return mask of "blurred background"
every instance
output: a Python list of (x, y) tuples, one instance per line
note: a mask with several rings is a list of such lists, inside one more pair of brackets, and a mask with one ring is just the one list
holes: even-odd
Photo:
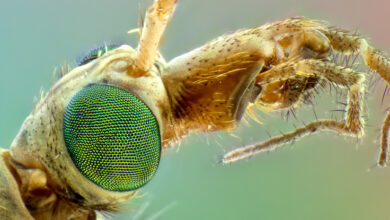
[[(192, 134), (181, 142), (180, 148), (176, 147), (165, 154), (155, 177), (143, 189), (137, 198), (123, 206), (123, 212), (112, 217), (116, 219), (272, 219), (310, 220), (341, 219), (345, 220), (390, 219), (388, 208), (390, 204), (390, 168), (380, 169), (374, 167), (376, 160), (380, 125), (389, 99), (381, 100), (384, 87), (380, 82), (367, 93), (368, 119), (365, 139), (358, 140), (326, 132), (312, 135), (269, 154), (263, 154), (225, 167), (219, 163), (221, 156), (228, 150), (238, 146), (264, 140), (268, 137), (267, 132), (275, 135), (292, 130), (297, 125), (314, 120), (314, 113), (310, 106), (298, 111), (298, 120), (290, 119), (287, 123), (279, 113), (259, 113), (264, 124), (259, 124), (249, 120), (232, 133)], [(0, 104), (0, 146), (8, 148), (24, 119), (31, 111), (35, 100), (39, 97), (40, 90), (47, 91), (54, 82), (53, 71), (64, 63), (76, 66), (76, 61), (90, 50), (107, 43), (136, 45), (137, 35), (126, 35), (127, 30), (137, 27), (138, 18), (152, 1), (108, 0), (80, 1), (74, 0), (60, 1), (38, 0), (32, 1), (14, 0), (1, 3), (0, 11)], [(242, 28), (258, 26), (268, 22), (299, 15), (328, 21), (334, 25), (353, 30), (357, 30), (372, 41), (377, 47), (390, 52), (390, 2), (385, 0), (326, 0), (256, 0), (212, 0), (180, 0), (176, 12), (167, 30), (161, 49), (162, 54), (169, 60), (218, 36)], [(333, 114), (331, 110), (337, 108), (335, 95), (330, 96), (327, 91), (315, 103), (316, 111), (321, 118), (329, 118)]]

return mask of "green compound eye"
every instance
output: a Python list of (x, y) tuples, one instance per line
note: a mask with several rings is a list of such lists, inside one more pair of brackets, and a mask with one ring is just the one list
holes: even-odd
[(72, 98), (65, 111), (64, 118), (64, 137), (66, 146), (75, 165), (84, 176), (96, 184), (105, 189), (113, 191), (128, 191), (136, 189), (147, 183), (155, 173), (159, 163), (161, 151), (161, 144), (159, 128), (156, 118), (148, 107), (138, 98), (124, 90), (116, 87), (105, 85), (93, 85), (84, 88), (80, 91)]
[(103, 55), (107, 52), (115, 49), (119, 47), (120, 46), (114, 45), (106, 45), (99, 47), (92, 50), (88, 53), (88, 54), (77, 61), (79, 67), (80, 66), (86, 64), (98, 58)]

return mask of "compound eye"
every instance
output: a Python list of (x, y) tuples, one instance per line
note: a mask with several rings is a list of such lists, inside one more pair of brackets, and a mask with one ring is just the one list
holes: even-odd
[(79, 67), (90, 62), (98, 58), (103, 55), (109, 51), (113, 50), (119, 47), (120, 46), (114, 45), (106, 45), (99, 47), (92, 50), (86, 55), (77, 61)]
[(135, 96), (120, 88), (107, 85), (93, 85), (84, 88), (73, 97), (66, 108), (64, 116), (64, 137), (66, 146), (75, 165), (84, 176), (96, 184), (105, 189), (113, 191), (128, 191), (136, 189), (142, 186), (148, 182), (156, 172), (159, 163), (161, 152), (161, 142), (158, 122), (148, 106)]

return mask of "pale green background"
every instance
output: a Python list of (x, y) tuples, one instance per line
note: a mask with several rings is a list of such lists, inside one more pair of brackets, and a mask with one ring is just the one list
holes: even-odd
[[(157, 174), (141, 193), (139, 198), (125, 206), (126, 211), (114, 218), (121, 219), (242, 219), (347, 220), (390, 219), (388, 209), (390, 205), (390, 168), (367, 170), (375, 164), (380, 123), (387, 105), (379, 105), (383, 87), (370, 90), (367, 135), (362, 141), (326, 133), (311, 136), (270, 154), (257, 156), (249, 160), (228, 166), (223, 166), (217, 161), (227, 149), (267, 138), (265, 130), (278, 135), (280, 130), (286, 132), (293, 128), (292, 124), (301, 125), (296, 121), (283, 122), (278, 113), (268, 115), (261, 114), (265, 124), (261, 125), (252, 122), (248, 125), (243, 124), (231, 137), (222, 132), (207, 135), (201, 134), (191, 135), (182, 142), (179, 153), (172, 149), (163, 157)], [(136, 37), (127, 35), (127, 30), (137, 27), (138, 16), (151, 1), (100, 0), (88, 1), (11, 0), (0, 2), (0, 146), (8, 147), (24, 119), (32, 109), (34, 97), (38, 97), (41, 87), (46, 92), (52, 84), (53, 69), (66, 61), (75, 66), (75, 58), (82, 56), (89, 50), (104, 43), (127, 43), (135, 46)], [(358, 29), (384, 50), (390, 51), (390, 4), (385, 0), (347, 0), (315, 0), (259, 1), (247, 0), (232, 1), (222, 0), (181, 0), (160, 49), (168, 60), (224, 33), (247, 27), (253, 27), (268, 22), (292, 16), (303, 15), (311, 18), (328, 20), (334, 24), (354, 30)], [(336, 109), (334, 95), (331, 101), (315, 105), (322, 117), (331, 117), (329, 110)], [(315, 118), (310, 108), (298, 117), (307, 122)]]

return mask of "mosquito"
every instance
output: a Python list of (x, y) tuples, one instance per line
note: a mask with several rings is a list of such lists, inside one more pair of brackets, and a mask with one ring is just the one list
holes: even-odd
[[(390, 61), (384, 53), (372, 46), (366, 39), (355, 33), (329, 25), (325, 22), (298, 17), (294, 17), (221, 36), (200, 47), (166, 62), (158, 51), (164, 31), (174, 12), (178, 0), (157, 0), (147, 9), (142, 27), (135, 30), (139, 35), (139, 43), (135, 49), (127, 45), (100, 47), (79, 61), (79, 66), (69, 71), (64, 70), (62, 77), (39, 102), (23, 123), (9, 150), (2, 149), (0, 164), (0, 216), (5, 219), (96, 219), (100, 212), (117, 212), (120, 204), (134, 197), (139, 189), (151, 180), (158, 167), (161, 156), (164, 152), (191, 132), (231, 131), (237, 127), (249, 107), (258, 106), (267, 111), (277, 111), (301, 107), (306, 97), (325, 82), (346, 92), (344, 120), (318, 119), (292, 131), (255, 144), (237, 148), (223, 156), (222, 163), (231, 163), (264, 152), (271, 151), (277, 147), (312, 133), (326, 130), (349, 136), (363, 137), (365, 123), (362, 112), (369, 73), (360, 72), (352, 67), (339, 65), (334, 58), (337, 54), (348, 56), (359, 53), (367, 67), (380, 76), (386, 83), (390, 84)], [(390, 124), (390, 113), (387, 114), (381, 128), (381, 139), (377, 164), (383, 166), (387, 165), (388, 141), (388, 131)]]

